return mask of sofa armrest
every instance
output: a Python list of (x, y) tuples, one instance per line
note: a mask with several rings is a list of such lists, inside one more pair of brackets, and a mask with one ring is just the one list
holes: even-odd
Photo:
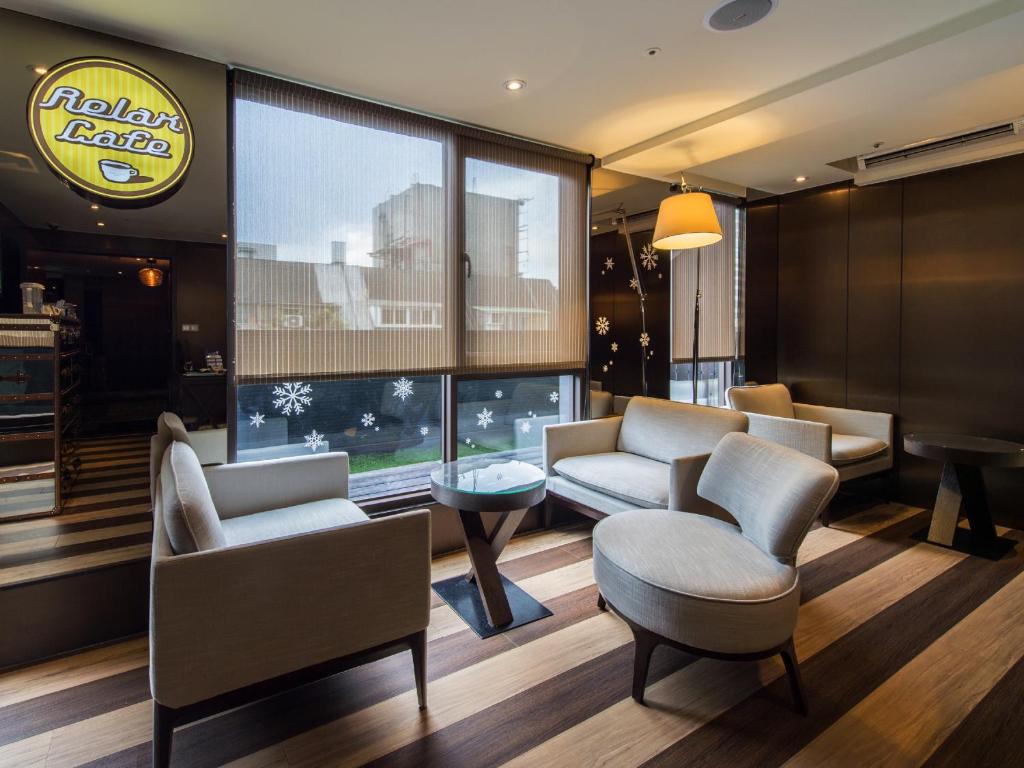
[(547, 476), (554, 476), (553, 465), (562, 458), (616, 451), (622, 416), (612, 416), (600, 419), (545, 426), (543, 440), (543, 467)]
[(221, 465), (203, 469), (214, 503), (221, 520), (287, 506), (332, 498), (348, 498), (349, 457), (347, 453), (335, 452), (314, 455)]
[(675, 458), (670, 464), (668, 509), (696, 513), (700, 507), (707, 503), (697, 495), (697, 486), (701, 475), (710, 457), (710, 452), (691, 456)]
[(150, 628), (151, 686), (157, 702), (178, 707), (299, 669), (404, 638), (427, 627), (430, 609), (430, 512), (423, 510), (242, 546), (154, 558), (152, 569)]
[(891, 449), (893, 441), (893, 416), (887, 413), (866, 411), (815, 405), (794, 403), (794, 412), (799, 419), (822, 422), (830, 425), (835, 433), (873, 438), (885, 442)]
[(778, 417), (752, 413), (747, 413), (749, 421), (749, 434), (799, 451), (827, 463), (831, 463), (831, 426), (826, 423), (792, 418)]

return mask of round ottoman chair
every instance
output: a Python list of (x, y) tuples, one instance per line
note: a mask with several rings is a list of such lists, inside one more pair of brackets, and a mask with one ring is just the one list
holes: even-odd
[(600, 592), (599, 607), (610, 607), (630, 625), (636, 643), (632, 697), (642, 704), (651, 655), (656, 645), (665, 644), (699, 655), (731, 660), (753, 660), (781, 654), (797, 708), (807, 713), (792, 638), (799, 608), (800, 588), (795, 562), (797, 549), (814, 521), (834, 495), (839, 482), (835, 468), (796, 451), (741, 433), (730, 433), (717, 445), (699, 481), (697, 494), (727, 510), (739, 525), (702, 515), (662, 509), (644, 509), (621, 512), (600, 521), (594, 530), (594, 575)]

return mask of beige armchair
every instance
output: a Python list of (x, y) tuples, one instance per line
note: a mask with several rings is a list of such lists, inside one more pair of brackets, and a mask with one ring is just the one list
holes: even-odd
[(629, 398), (624, 415), (544, 427), (543, 462), (547, 477), (548, 499), (595, 518), (637, 508), (662, 508), (720, 515), (721, 509), (697, 496), (697, 482), (711, 452), (725, 433), (747, 430), (747, 416), (727, 410), (643, 397)]
[(836, 467), (841, 482), (891, 469), (893, 465), (893, 416), (889, 414), (792, 402), (788, 388), (782, 384), (732, 387), (726, 391), (730, 406), (748, 416), (750, 434), (800, 451)]
[(335, 453), (203, 468), (187, 442), (174, 439), (175, 416), (166, 416), (151, 443), (155, 472), (150, 622), (150, 676), (154, 707), (153, 765), (169, 766), (173, 728), (399, 651), (411, 650), (420, 707), (425, 706), (425, 645), (430, 606), (430, 517), (426, 510), (370, 520), (348, 496), (348, 455)]

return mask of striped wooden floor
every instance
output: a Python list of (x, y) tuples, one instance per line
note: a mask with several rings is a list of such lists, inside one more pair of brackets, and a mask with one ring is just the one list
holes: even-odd
[(84, 440), (81, 444), (82, 470), (61, 515), (18, 522), (0, 522), (0, 588), (150, 557), (151, 527), (148, 471), (148, 435)]
[[(568, 528), (518, 537), (509, 546), (500, 569), (554, 611), (551, 618), (481, 641), (437, 600), (430, 624), (428, 711), (417, 711), (409, 654), (402, 654), (177, 731), (173, 765), (281, 768), (288, 766), (958, 766), (1024, 766), (1024, 620), (1024, 575), (1019, 551), (996, 563), (910, 540), (927, 519), (923, 511), (891, 504), (868, 509), (827, 528), (813, 529), (799, 554), (803, 596), (796, 642), (812, 713), (804, 719), (793, 712), (781, 662), (739, 664), (697, 659), (662, 647), (655, 654), (646, 708), (629, 698), (632, 652), (629, 633), (618, 617), (596, 611), (589, 527)], [(0, 766), (148, 766), (151, 717), (145, 639), (136, 639), (0, 675)], [(467, 567), (464, 554), (436, 560), (433, 578), (442, 579)]]

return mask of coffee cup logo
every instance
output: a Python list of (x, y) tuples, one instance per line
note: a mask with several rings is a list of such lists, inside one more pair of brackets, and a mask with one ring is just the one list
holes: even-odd
[(176, 192), (186, 177), (193, 156), (194, 140), (191, 123), (181, 103), (161, 81), (138, 67), (114, 59), (86, 58), (69, 60), (53, 68), (36, 83), (28, 99), (29, 129), (35, 144), (50, 168), (72, 188), (91, 200), (116, 207), (139, 207), (158, 203)]

